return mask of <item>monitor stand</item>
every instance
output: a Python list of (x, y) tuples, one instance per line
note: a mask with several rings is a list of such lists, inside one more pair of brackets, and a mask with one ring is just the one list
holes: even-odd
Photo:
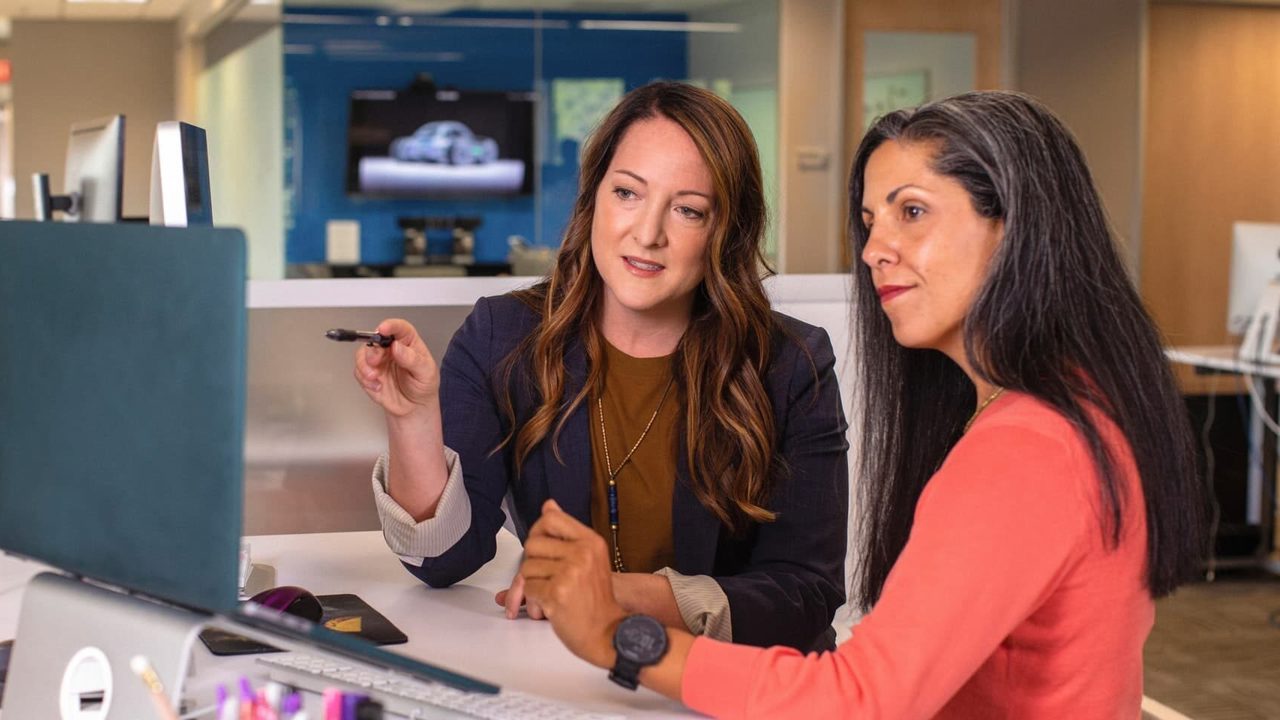
[(41, 573), (25, 589), (3, 702), (4, 717), (73, 720), (96, 720), (157, 717), (154, 702), (142, 680), (130, 669), (131, 658), (140, 655), (148, 659), (158, 676), (171, 703), (177, 708), (195, 642), (210, 617), (195, 612), (179, 609), (51, 573)]
[(49, 175), (44, 173), (32, 174), (35, 220), (44, 221), (50, 221), (54, 219), (53, 212), (61, 212), (70, 216), (75, 216), (79, 214), (80, 196), (77, 192), (66, 195), (55, 195), (51, 194)]
[(1255, 362), (1261, 364), (1280, 364), (1280, 354), (1276, 353), (1277, 327), (1280, 317), (1280, 279), (1273, 279), (1265, 286), (1260, 294), (1239, 349), (1237, 356), (1240, 360)]

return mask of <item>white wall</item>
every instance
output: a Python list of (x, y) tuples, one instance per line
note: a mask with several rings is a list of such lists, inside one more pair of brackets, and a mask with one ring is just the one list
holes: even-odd
[[(928, 72), (927, 101), (936, 100), (976, 89), (977, 38), (974, 33), (952, 32), (891, 32), (869, 31), (864, 34), (864, 73), (867, 78), (923, 70)], [(864, 96), (864, 108), (868, 100)]]
[(72, 123), (118, 113), (126, 115), (125, 162), (123, 209), (125, 216), (147, 216), (149, 211), (150, 163), (156, 123), (176, 117), (172, 64), (175, 44), (174, 23), (159, 21), (13, 21), (9, 55), (13, 64), (13, 120), (17, 218), (30, 218), (34, 216), (30, 177), (33, 172), (49, 172), (54, 193), (61, 193), (69, 128)]
[(1014, 42), (1013, 86), (1040, 98), (1065, 121), (1081, 145), (1113, 225), (1125, 243), (1132, 272), (1136, 278), (1140, 260), (1146, 37), (1146, 0), (1075, 0), (1067, 4), (1056, 0), (1013, 0)]
[(770, 222), (765, 241), (765, 254), (773, 259), (777, 256), (778, 200), (778, 80), (779, 0), (746, 0), (707, 11), (689, 13), (689, 20), (695, 22), (736, 23), (742, 27), (737, 33), (699, 32), (689, 33), (689, 79), (706, 82), (714, 90), (718, 81), (728, 81), (731, 89), (729, 99), (750, 126), (758, 147)]
[(283, 170), (283, 98), (282, 35), (281, 27), (257, 28), (237, 37), (246, 40), (242, 43), (219, 33), (243, 33), (234, 22), (210, 34), (204, 43), (209, 62), (197, 81), (197, 123), (207, 130), (215, 225), (242, 227), (249, 242), (249, 271), (251, 279), (276, 279), (284, 277), (285, 248)]
[(788, 273), (828, 273), (840, 271), (844, 226), (842, 207), (846, 172), (842, 158), (845, 95), (844, 86), (844, 6), (842, 0), (786, 0), (780, 3), (779, 78), (779, 270)]

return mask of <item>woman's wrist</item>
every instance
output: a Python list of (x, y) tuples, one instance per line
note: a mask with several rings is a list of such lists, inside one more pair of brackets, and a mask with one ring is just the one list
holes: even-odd
[(660, 574), (640, 573), (611, 573), (613, 594), (617, 602), (627, 614), (641, 613), (652, 616), (668, 627), (688, 629), (681, 615), (670, 581)]
[(442, 423), (439, 407), (435, 405), (421, 408), (413, 413), (400, 416), (387, 413), (386, 418), (390, 464), (386, 477), (386, 492), (417, 522), (433, 518), (450, 474), (444, 451)]
[(440, 408), (438, 396), (433, 396), (423, 403), (413, 403), (411, 409), (403, 414), (397, 414), (390, 412), (385, 413), (388, 433), (416, 436), (431, 428), (433, 424), (439, 425), (440, 419)]
[(624, 595), (625, 591), (624, 584), (621, 580), (623, 573), (613, 572), (609, 574), (614, 598), (624, 609), (627, 607)]
[(617, 663), (617, 653), (613, 643), (614, 635), (618, 626), (630, 613), (623, 611), (618, 614), (606, 624), (589, 656), (584, 658), (592, 664), (604, 669), (611, 670)]

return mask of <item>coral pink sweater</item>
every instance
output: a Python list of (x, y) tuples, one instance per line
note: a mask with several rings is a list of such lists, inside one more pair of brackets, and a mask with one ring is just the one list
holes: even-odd
[(1065, 419), (1032, 397), (1007, 392), (983, 412), (928, 484), (918, 503), (910, 538), (888, 578), (879, 602), (836, 651), (806, 656), (788, 648), (753, 648), (697, 638), (688, 657), (682, 688), (682, 700), (693, 709), (716, 717), (805, 718), (1126, 718), (1139, 718), (1142, 693), (1142, 647), (1154, 621), (1154, 602), (1145, 587), (1146, 523), (1141, 488), (1128, 446), (1116, 428), (1095, 413), (1105, 440), (1116, 455), (1127, 495), (1124, 506), (1124, 533), (1118, 548), (1106, 546), (1098, 478), (1086, 445)]

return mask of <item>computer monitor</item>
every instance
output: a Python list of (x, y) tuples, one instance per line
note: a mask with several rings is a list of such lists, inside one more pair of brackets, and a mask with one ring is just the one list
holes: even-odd
[(1262, 362), (1278, 362), (1280, 357), (1276, 352), (1276, 338), (1277, 322), (1280, 317), (1280, 223), (1235, 222), (1232, 231), (1232, 247), (1227, 328), (1231, 334), (1243, 334), (1239, 357)]
[[(27, 222), (0, 222), (0, 551), (43, 562), (94, 582), (50, 574), (38, 576), (26, 589), (3, 711), (6, 718), (147, 717), (150, 703), (142, 682), (125, 678), (134, 655), (146, 655), (176, 702), (199, 629), (210, 621), (235, 622), (293, 641), (470, 692), (495, 693), (495, 686), (380, 649), (360, 639), (253, 608), (241, 612), (236, 592), (242, 519), (246, 335), (246, 242), (240, 230)], [(55, 339), (56, 350), (41, 351), (23, 340), (35, 333)]]
[(213, 222), (209, 173), (209, 164), (205, 129), (184, 122), (170, 121), (158, 123), (153, 148), (150, 193), (150, 224), (174, 227), (210, 226)]
[(52, 220), (55, 212), (61, 213), (63, 221), (97, 222), (101, 223), (118, 222), (122, 215), (124, 140), (124, 115), (114, 115), (72, 125), (67, 148), (63, 195), (52, 195), (48, 174), (39, 173), (32, 175), (36, 220)]
[[(0, 370), (0, 550), (38, 560), (78, 575), (188, 607), (220, 612), (236, 607), (242, 506), (246, 320), (245, 301), (246, 252), (244, 236), (238, 230), (209, 228), (181, 230), (130, 224), (90, 225), (58, 223), (0, 222)], [(31, 352), (30, 345), (13, 339), (33, 330), (57, 336), (57, 352)]]
[[(73, 575), (40, 575), (26, 587), (3, 709), (5, 718), (127, 718), (155, 716), (151, 698), (130, 671), (132, 657), (144, 656), (165, 685), (170, 702), (177, 702), (197, 634), (212, 612), (234, 609), (241, 529), (246, 315), (244, 306), (246, 251), (244, 236), (235, 229), (174, 230), (143, 225), (0, 222), (0, 339), (0, 401), (0, 550), (46, 563)], [(22, 327), (57, 334), (57, 352), (36, 353), (8, 336)]]

